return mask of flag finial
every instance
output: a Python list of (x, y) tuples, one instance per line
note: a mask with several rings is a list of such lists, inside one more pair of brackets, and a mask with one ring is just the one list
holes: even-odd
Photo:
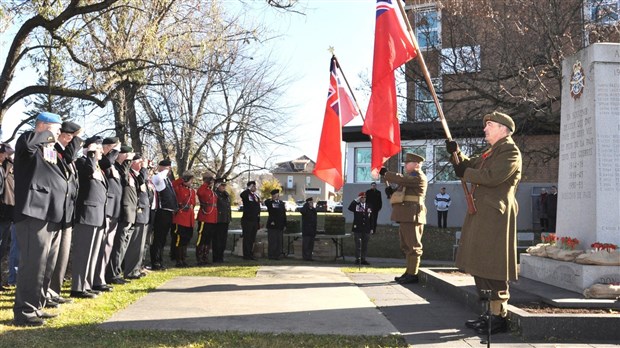
[(335, 50), (333, 46), (329, 46), (328, 51), (333, 55), (335, 55)]

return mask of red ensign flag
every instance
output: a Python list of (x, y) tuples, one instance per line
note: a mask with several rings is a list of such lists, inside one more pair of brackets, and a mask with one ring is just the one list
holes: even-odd
[(337, 192), (343, 185), (342, 153), (341, 149), (342, 135), (342, 129), (340, 115), (340, 104), (338, 80), (336, 69), (336, 58), (332, 57), (330, 65), (330, 81), (322, 131), (315, 168), (313, 174), (327, 183), (333, 186)]
[(387, 159), (400, 152), (400, 129), (397, 114), (396, 91), (394, 70), (416, 56), (416, 51), (407, 33), (396, 5), (391, 2), (401, 0), (378, 0), (376, 6), (376, 19), (373, 66), (371, 96), (362, 132), (370, 136), (372, 144), (372, 156), (371, 167), (372, 171), (379, 170)]

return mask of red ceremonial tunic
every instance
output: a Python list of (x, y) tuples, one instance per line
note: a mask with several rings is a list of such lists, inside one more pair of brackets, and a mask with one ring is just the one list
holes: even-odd
[(195, 221), (195, 214), (194, 209), (196, 202), (196, 191), (192, 188), (182, 185), (183, 181), (180, 177), (172, 183), (176, 196), (179, 209), (173, 216), (173, 223), (181, 226), (193, 228)]
[(207, 184), (202, 184), (197, 191), (197, 195), (200, 205), (198, 212), (197, 220), (201, 222), (210, 223), (217, 223), (217, 217), (218, 213), (217, 208), (217, 197), (212, 189), (211, 190)]

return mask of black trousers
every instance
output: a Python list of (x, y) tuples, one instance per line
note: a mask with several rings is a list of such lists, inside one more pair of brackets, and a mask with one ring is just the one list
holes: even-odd
[(447, 210), (445, 211), (437, 211), (438, 217), (438, 227), (441, 228), (447, 228), (447, 218), (448, 212)]
[(153, 236), (153, 241), (150, 248), (151, 266), (161, 266), (163, 261), (162, 255), (164, 247), (166, 243), (167, 235), (171, 228), (172, 222), (173, 212), (168, 210), (159, 209), (156, 211), (155, 218)]
[(214, 232), (212, 238), (212, 258), (213, 262), (223, 262), (224, 258), (224, 253), (226, 246), (228, 235), (228, 231), (229, 223), (217, 223), (214, 228)]
[(241, 223), (242, 228), (243, 246), (243, 257), (248, 258), (253, 257), (253, 248), (255, 241), (258, 228), (258, 221), (254, 220), (250, 220), (246, 221), (242, 220)]
[(368, 245), (370, 234), (371, 233), (360, 232), (356, 232), (354, 233), (355, 245), (355, 250), (356, 260), (366, 260)]
[(312, 256), (314, 247), (315, 237), (314, 235), (302, 235), (302, 256), (304, 260), (312, 260)]
[(374, 231), (372, 232), (377, 232), (376, 229), (379, 210), (375, 210), (373, 209), (370, 216), (370, 230)]
[(279, 259), (282, 253), (282, 248), (283, 230), (275, 229), (268, 229), (267, 234), (268, 232), (268, 259)]

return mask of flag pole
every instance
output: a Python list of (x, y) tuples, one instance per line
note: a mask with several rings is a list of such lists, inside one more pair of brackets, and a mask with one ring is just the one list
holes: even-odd
[(364, 116), (356, 98), (352, 90), (344, 72), (341, 67), (337, 58), (333, 52), (332, 50), (333, 59), (334, 58), (335, 59), (337, 68), (339, 69), (345, 82), (350, 93), (354, 101), (360, 115), (363, 121), (365, 121), (365, 117)]
[[(417, 53), (418, 64), (421, 70), (434, 101), (447, 140), (452, 141), (453, 140), (446, 120), (428, 70), (418, 44), (417, 39), (414, 33), (403, 6), (401, 0), (395, 0), (398, 4), (403, 19), (406, 24), (408, 32)], [(467, 184), (463, 178), (460, 178), (465, 195), (469, 214), (475, 214), (477, 211), (472, 195), (469, 190)], [(460, 162), (456, 151), (453, 155), (454, 164), (458, 164)]]

